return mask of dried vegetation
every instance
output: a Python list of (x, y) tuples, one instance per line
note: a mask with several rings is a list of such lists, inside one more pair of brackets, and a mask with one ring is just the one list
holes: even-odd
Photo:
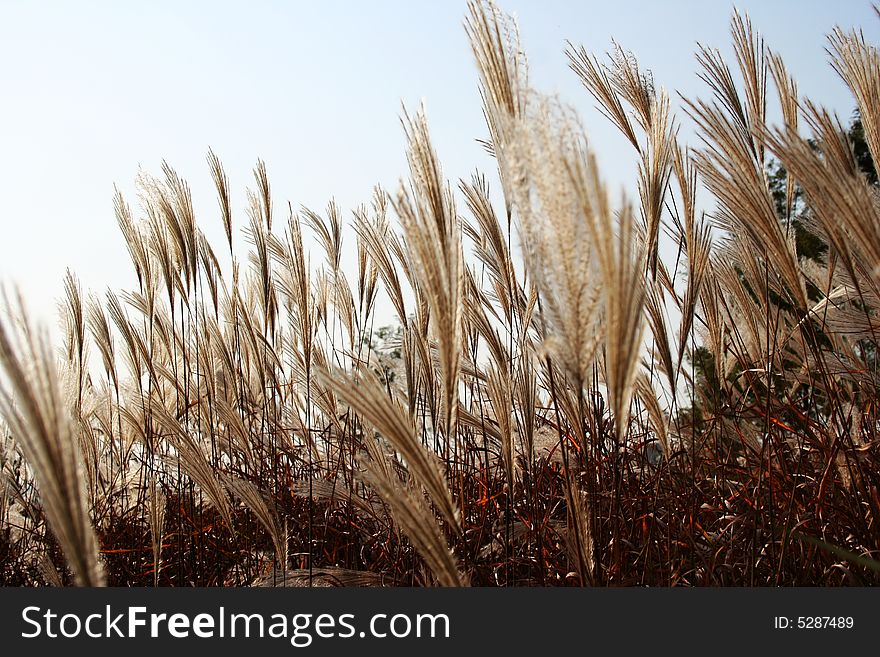
[[(504, 205), (496, 208), (484, 176), (456, 182), (444, 178), (422, 109), (403, 117), (410, 172), (397, 191), (380, 190), (347, 221), (333, 202), (321, 213), (275, 203), (264, 164), (257, 165), (243, 225), (251, 248), (243, 259), (235, 252), (230, 184), (216, 155), (208, 154), (227, 242), (217, 252), (198, 227), (187, 182), (168, 166), (158, 178), (142, 176), (138, 211), (119, 194), (115, 211), (139, 282), (136, 289), (85, 296), (72, 273), (66, 282), (64, 350), (56, 354), (15, 298), (7, 298), (0, 328), (0, 411), (5, 422), (0, 457), (0, 579), (7, 584), (156, 585), (827, 585), (875, 583), (880, 536), (877, 335), (880, 300), (880, 213), (876, 186), (860, 169), (845, 128), (821, 106), (800, 97), (781, 59), (768, 49), (745, 16), (733, 16), (734, 69), (708, 47), (697, 52), (709, 98), (688, 100), (676, 117), (668, 94), (621, 48), (602, 59), (569, 44), (569, 67), (638, 155), (634, 200), (610, 196), (582, 126), (571, 108), (532, 89), (515, 25), (492, 5), (473, 0), (465, 24), (478, 68), (483, 108)], [(852, 91), (871, 155), (880, 155), (880, 53), (858, 32), (835, 30), (827, 45), (832, 64)], [(400, 329), (382, 350), (373, 339), (377, 296), (388, 295)], [(823, 257), (806, 258), (797, 249), (796, 228), (828, 245)], [(767, 171), (772, 159), (787, 171), (778, 204)], [(680, 120), (694, 123), (700, 142), (687, 147), (677, 137)], [(767, 106), (778, 99), (784, 123), (768, 126)], [(342, 264), (350, 250), (357, 263), (357, 280), (350, 281)], [(313, 235), (324, 251), (321, 263), (304, 246)], [(711, 201), (706, 213), (696, 203), (700, 187)]]

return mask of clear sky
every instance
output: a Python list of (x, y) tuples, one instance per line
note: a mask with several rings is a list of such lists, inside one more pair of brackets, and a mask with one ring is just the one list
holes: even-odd
[[(461, 23), (467, 10), (464, 0), (233, 2), (0, 2), (0, 280), (18, 282), (39, 314), (53, 311), (66, 266), (77, 272), (86, 286), (99, 290), (133, 284), (125, 248), (115, 224), (112, 202), (114, 183), (135, 203), (134, 179), (140, 167), (157, 174), (164, 158), (191, 182), (199, 225), (222, 246), (220, 221), (205, 157), (209, 146), (223, 159), (233, 188), (237, 230), (245, 223), (244, 203), (257, 157), (266, 161), (278, 211), (289, 202), (319, 210), (334, 196), (348, 219), (352, 207), (367, 201), (376, 182), (394, 190), (405, 171), (404, 141), (399, 119), (402, 103), (413, 109), (424, 98), (435, 144), (449, 178), (467, 177), (477, 166), (492, 175), (494, 167), (475, 140), (486, 136), (477, 90), (477, 74)], [(566, 39), (601, 54), (615, 41), (634, 52), (660, 85), (688, 96), (708, 94), (697, 78), (694, 54), (696, 41), (729, 51), (730, 2), (605, 0), (553, 1), (499, 0), (500, 7), (518, 17), (534, 86), (558, 94), (579, 108), (606, 175), (614, 185), (632, 185), (632, 157), (625, 143), (613, 133), (567, 66), (563, 52)], [(869, 3), (856, 0), (742, 1), (736, 6), (749, 13), (770, 47), (783, 55), (802, 93), (848, 117), (854, 105), (842, 83), (828, 66), (824, 35), (835, 25), (863, 27), (870, 42), (880, 42), (880, 23)]]

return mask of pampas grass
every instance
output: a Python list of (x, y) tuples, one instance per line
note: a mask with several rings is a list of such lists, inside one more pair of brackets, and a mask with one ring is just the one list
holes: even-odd
[(5, 316), (0, 323), (0, 363), (8, 380), (0, 392), (0, 412), (33, 471), (34, 478), (40, 491), (41, 506), (51, 529), (58, 541), (77, 584), (83, 586), (101, 586), (105, 581), (97, 543), (88, 508), (83, 454), (75, 420), (71, 414), (71, 404), (60, 388), (60, 377), (45, 333), (39, 333), (29, 324), (23, 300), (4, 291), (2, 310)]
[[(401, 116), (409, 171), (392, 192), (377, 186), (365, 204), (349, 210), (330, 200), (322, 212), (282, 202), (263, 161), (256, 162), (245, 208), (238, 210), (221, 158), (208, 151), (222, 244), (213, 244), (198, 223), (188, 183), (170, 166), (138, 177), (135, 204), (116, 192), (114, 210), (137, 281), (133, 289), (90, 293), (68, 272), (60, 307), (64, 337), (56, 353), (15, 296), (7, 293), (0, 325), (0, 554), (0, 580), (9, 584), (166, 585), (875, 585), (879, 511), (877, 334), (880, 297), (880, 193), (864, 171), (845, 123), (817, 102), (802, 97), (781, 56), (771, 51), (746, 15), (732, 15), (732, 62), (707, 44), (696, 52), (706, 95), (677, 102), (621, 44), (603, 58), (572, 42), (564, 49), (572, 74), (636, 153), (630, 196), (608, 190), (589, 132), (569, 105), (532, 87), (517, 25), (490, 1), (469, 1), (464, 26), (475, 61), (487, 134), (477, 136), (497, 170), (447, 181), (424, 107)], [(858, 31), (836, 29), (827, 42), (831, 64), (852, 91), (872, 157), (880, 147), (878, 50)], [(379, 327), (378, 308), (388, 302), (397, 326)], [(805, 234), (823, 247), (812, 255), (798, 247)], [(683, 143), (683, 124), (697, 128), (695, 143)], [(782, 124), (769, 122), (778, 100)], [(247, 238), (240, 253), (234, 230)]]

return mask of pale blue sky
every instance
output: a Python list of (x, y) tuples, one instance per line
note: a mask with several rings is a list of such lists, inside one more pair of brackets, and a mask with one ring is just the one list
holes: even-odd
[[(401, 103), (412, 109), (424, 98), (435, 144), (450, 179), (469, 175), (476, 166), (492, 175), (494, 166), (474, 139), (486, 136), (479, 104), (476, 72), (462, 26), (465, 1), (281, 2), (3, 2), (0, 11), (0, 280), (20, 283), (33, 310), (52, 309), (66, 266), (75, 270), (89, 287), (122, 286), (132, 282), (125, 249), (116, 227), (112, 205), (114, 182), (135, 202), (133, 181), (139, 166), (156, 173), (165, 158), (192, 184), (199, 224), (211, 235), (222, 235), (205, 155), (210, 145), (223, 159), (233, 187), (238, 229), (244, 224), (245, 187), (252, 184), (251, 170), (258, 156), (266, 161), (279, 211), (290, 201), (321, 210), (334, 195), (348, 218), (352, 207), (369, 199), (375, 182), (393, 189), (405, 169), (404, 141), (399, 121)], [(626, 145), (611, 130), (567, 66), (563, 51), (566, 38), (595, 52), (607, 51), (613, 38), (636, 54), (670, 92), (707, 95), (696, 76), (695, 41), (729, 50), (730, 2), (547, 1), (499, 0), (502, 8), (517, 15), (535, 87), (558, 94), (578, 107), (608, 179), (618, 187), (632, 180), (632, 157)], [(854, 103), (827, 63), (824, 35), (835, 25), (863, 27), (870, 42), (880, 42), (880, 23), (867, 1), (777, 1), (739, 2), (772, 47), (784, 56), (803, 93), (847, 116)]]

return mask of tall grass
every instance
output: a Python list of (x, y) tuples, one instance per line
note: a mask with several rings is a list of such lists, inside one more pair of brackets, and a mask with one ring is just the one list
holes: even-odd
[[(681, 117), (648, 71), (619, 47), (603, 59), (572, 43), (566, 50), (572, 72), (637, 154), (633, 199), (611, 197), (582, 124), (572, 109), (532, 88), (515, 24), (490, 3), (471, 0), (465, 24), (478, 69), (484, 116), (504, 203), (496, 208), (485, 174), (455, 182), (444, 178), (423, 108), (402, 117), (410, 172), (394, 193), (377, 188), (371, 203), (354, 210), (350, 224), (333, 202), (323, 213), (276, 203), (264, 163), (257, 163), (245, 218), (235, 216), (223, 163), (212, 151), (208, 156), (227, 243), (215, 249), (198, 226), (188, 184), (167, 164), (159, 177), (141, 176), (138, 211), (117, 193), (115, 211), (138, 280), (136, 289), (84, 296), (72, 273), (65, 281), (66, 347), (54, 354), (19, 302), (7, 298), (0, 326), (0, 412), (5, 423), (0, 462), (0, 577), (6, 584), (155, 585), (828, 585), (877, 583), (872, 563), (879, 551), (877, 309), (880, 305), (880, 204), (839, 119), (798, 93), (796, 84), (744, 15), (732, 16), (733, 67), (711, 48), (696, 53), (709, 97), (685, 100)], [(827, 43), (832, 65), (852, 91), (871, 153), (880, 157), (880, 53), (858, 32), (837, 29)], [(387, 294), (400, 326), (389, 342), (376, 341), (376, 299)], [(823, 257), (806, 258), (797, 249), (796, 230), (806, 230), (828, 248)], [(772, 160), (786, 171), (781, 210), (767, 171)], [(772, 85), (781, 109), (782, 125), (767, 124)], [(241, 225), (251, 247), (243, 256), (234, 249), (234, 227)], [(683, 144), (677, 127), (693, 123), (700, 142)], [(342, 262), (350, 251), (357, 263), (357, 280), (349, 280)], [(306, 253), (309, 235), (316, 237), (325, 258)], [(704, 212), (696, 201), (701, 188), (711, 203)]]

